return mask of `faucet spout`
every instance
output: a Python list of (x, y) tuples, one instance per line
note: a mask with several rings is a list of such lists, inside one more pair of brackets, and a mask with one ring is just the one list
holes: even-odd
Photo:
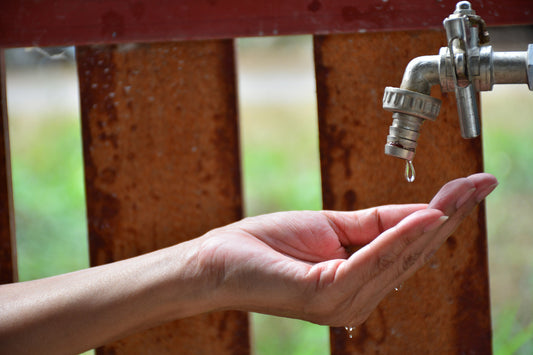
[(434, 55), (417, 57), (410, 62), (406, 68), (400, 88), (386, 87), (383, 101), (383, 109), (393, 112), (393, 123), (390, 128), (385, 147), (385, 153), (389, 155), (394, 156), (410, 161), (414, 159), (419, 134), (422, 123), (426, 120), (435, 120), (440, 112), (441, 100), (430, 96), (431, 87), (440, 83), (439, 66), (441, 57)]
[(440, 84), (439, 68), (440, 58), (438, 55), (430, 55), (426, 56), (423, 56), (412, 59), (406, 67), (400, 88), (424, 94), (429, 95), (432, 86)]

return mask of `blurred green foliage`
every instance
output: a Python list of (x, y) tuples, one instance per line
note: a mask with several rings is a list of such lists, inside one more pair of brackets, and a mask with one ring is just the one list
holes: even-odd
[(329, 354), (329, 328), (324, 326), (320, 326), (304, 321), (275, 317), (259, 314), (252, 314), (253, 334), (256, 355), (269, 355), (280, 354), (303, 355), (322, 355)]
[(312, 105), (297, 104), (293, 106), (272, 108), (264, 106), (241, 107), (241, 136), (244, 191), (246, 209), (245, 214), (250, 215), (286, 210), (317, 210), (321, 208), (321, 185), (320, 170), (318, 154), (318, 133), (316, 113)]
[(494, 354), (531, 354), (533, 349), (532, 345), (533, 333), (533, 320), (528, 325), (523, 326), (517, 321), (518, 317), (518, 307), (507, 307), (504, 311), (500, 312), (497, 320), (498, 328), (494, 335), (493, 343), (494, 345)]
[(15, 205), (15, 220), (17, 233), (18, 263), (19, 277), (21, 281), (39, 278), (88, 267), (87, 240), (81, 144), (79, 120), (74, 117), (42, 117), (37, 120), (22, 120), (16, 117), (10, 120), (13, 190)]
[(525, 355), (533, 354), (533, 334), (531, 330), (533, 322), (533, 265), (531, 257), (533, 250), (533, 235), (531, 228), (533, 209), (533, 151), (531, 147), (531, 135), (533, 131), (533, 97), (524, 85), (495, 86), (493, 92), (482, 93), (483, 134), (485, 170), (495, 175), (499, 181), (499, 186), (487, 200), (487, 220), (492, 313), (494, 336), (494, 353), (498, 355), (518, 354)]

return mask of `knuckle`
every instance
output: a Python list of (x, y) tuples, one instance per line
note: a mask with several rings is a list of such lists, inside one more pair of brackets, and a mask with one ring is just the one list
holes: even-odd
[(384, 271), (388, 269), (396, 262), (397, 258), (397, 256), (390, 254), (383, 254), (385, 255), (381, 255), (378, 259), (378, 268), (380, 271)]
[(419, 260), (422, 253), (420, 252), (417, 252), (406, 255), (403, 259), (402, 264), (403, 271), (406, 271), (416, 264), (418, 260)]

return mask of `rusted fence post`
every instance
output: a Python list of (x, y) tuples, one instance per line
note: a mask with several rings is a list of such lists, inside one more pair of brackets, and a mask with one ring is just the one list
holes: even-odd
[(15, 231), (14, 212), (12, 190), (10, 152), (6, 92), (4, 51), (0, 48), (0, 284), (13, 282), (17, 280), (16, 250), (15, 247)]
[[(428, 122), (423, 126), (415, 161), (417, 177), (414, 183), (407, 183), (403, 177), (404, 161), (386, 156), (383, 152), (392, 115), (380, 108), (385, 85), (398, 85), (409, 60), (420, 55), (435, 54), (442, 45), (445, 37), (440, 31), (414, 31), (322, 36), (315, 37), (315, 47), (324, 207), (328, 209), (349, 210), (390, 203), (427, 202), (444, 182), (483, 170), (481, 139), (465, 140), (461, 139), (454, 96), (433, 92), (444, 100), (437, 122)], [(438, 252), (432, 261), (404, 284), (400, 292), (390, 294), (365, 323), (357, 328), (350, 340), (343, 328), (332, 328), (332, 354), (491, 354), (491, 329), (484, 205), (482, 205), (470, 216)]]
[[(199, 236), (210, 229), (232, 222), (240, 218), (242, 209), (233, 40), (178, 42), (77, 47), (77, 57), (81, 96), (83, 138), (91, 264), (96, 265), (133, 256)], [(247, 314), (240, 312), (220, 312), (177, 321), (119, 341), (99, 349), (98, 354), (130, 354), (142, 349), (142, 353), (171, 354), (249, 354)]]

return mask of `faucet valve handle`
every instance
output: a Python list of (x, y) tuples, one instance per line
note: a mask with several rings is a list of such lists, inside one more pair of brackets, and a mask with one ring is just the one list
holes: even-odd
[(452, 73), (456, 97), (461, 128), (461, 133), (464, 138), (474, 138), (480, 135), (480, 121), (474, 81), (474, 77), (480, 76), (480, 43), (484, 43), (488, 42), (488, 34), (486, 30), (485, 22), (475, 12), (468, 1), (462, 1), (456, 4), (455, 12), (445, 19), (443, 23), (446, 32), (448, 43), (448, 49), (447, 54), (452, 67), (451, 73)]

